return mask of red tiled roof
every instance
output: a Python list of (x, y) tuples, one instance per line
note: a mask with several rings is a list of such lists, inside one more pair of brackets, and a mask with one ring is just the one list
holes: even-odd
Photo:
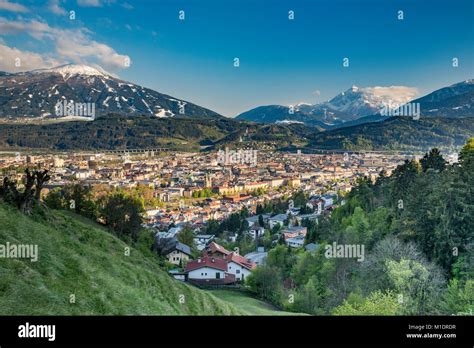
[(256, 266), (257, 265), (253, 262), (240, 255), (233, 253), (231, 253), (231, 257), (229, 260), (229, 262), (233, 261), (234, 262), (241, 265), (242, 266), (249, 269), (254, 269)]
[(224, 260), (219, 258), (209, 257), (204, 257), (196, 260), (190, 261), (186, 264), (185, 272), (189, 272), (200, 268), (207, 267), (208, 267), (224, 271), (225, 273), (227, 270), (227, 262)]
[(225, 249), (225, 248), (218, 244), (214, 242), (211, 242), (207, 248), (210, 253), (219, 252), (224, 254), (227, 255), (231, 254), (231, 252)]

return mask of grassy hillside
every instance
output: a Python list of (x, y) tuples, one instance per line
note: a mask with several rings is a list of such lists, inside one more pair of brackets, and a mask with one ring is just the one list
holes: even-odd
[(215, 296), (221, 299), (234, 305), (249, 315), (273, 315), (271, 316), (280, 315), (306, 315), (306, 314), (290, 312), (282, 311), (279, 310), (275, 307), (267, 303), (250, 296), (242, 292), (233, 290), (220, 289), (218, 290), (213, 290), (212, 293)]
[[(38, 244), (38, 262), (32, 262), (28, 259), (10, 259), (0, 258), (0, 315), (138, 315), (142, 314), (157, 315), (224, 315), (247, 314), (235, 307), (205, 292), (174, 280), (158, 267), (156, 257), (147, 250), (130, 249), (130, 256), (126, 256), (124, 251), (128, 245), (115, 237), (100, 226), (70, 213), (56, 211), (46, 214), (47, 219), (40, 216), (28, 217), (0, 202), (0, 243)], [(71, 293), (76, 296), (76, 304), (69, 303)], [(180, 304), (179, 295), (184, 295), (185, 304)]]

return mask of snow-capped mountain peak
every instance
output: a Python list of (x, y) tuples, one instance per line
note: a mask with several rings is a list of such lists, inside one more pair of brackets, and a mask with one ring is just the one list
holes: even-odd
[(415, 88), (403, 86), (394, 86), (384, 87), (380, 86), (360, 88), (356, 86), (352, 86), (351, 88), (335, 97), (328, 102), (323, 104), (329, 109), (354, 115), (359, 117), (368, 115), (376, 112), (384, 107), (395, 108), (412, 100), (418, 95), (418, 90)]
[[(23, 117), (28, 118), (63, 118), (84, 116), (86, 106), (97, 117), (111, 113), (124, 114), (131, 116), (142, 115), (148, 115), (161, 118), (170, 117), (191, 117), (218, 118), (223, 117), (212, 111), (193, 104), (117, 78), (100, 68), (86, 65), (68, 64), (53, 68), (10, 74), (0, 74), (0, 98), (2, 102), (0, 106), (0, 116), (15, 118)], [(93, 118), (87, 113), (88, 120)]]
[(45, 73), (56, 73), (62, 75), (66, 79), (72, 76), (78, 75), (89, 76), (98, 76), (107, 77), (112, 75), (101, 68), (80, 64), (68, 64), (60, 66), (54, 68), (33, 70), (32, 73), (38, 74)]
[[(370, 87), (359, 87), (353, 84), (351, 87), (337, 95), (328, 101), (316, 104), (298, 103), (294, 109), (294, 113), (289, 113), (287, 109), (274, 106), (268, 106), (265, 112), (266, 119), (281, 120), (286, 120), (292, 117), (300, 121), (304, 120), (311, 123), (320, 122), (327, 124), (341, 123), (354, 120), (365, 116), (377, 114), (384, 108), (395, 109), (404, 104), (414, 99), (418, 94), (418, 89), (404, 86), (392, 86), (384, 87), (380, 86)], [(255, 111), (251, 110), (238, 116), (239, 118), (253, 120), (262, 118), (262, 109), (255, 109)]]
[(328, 101), (316, 104), (299, 103), (295, 109), (290, 112), (289, 108), (278, 105), (271, 105), (252, 109), (237, 116), (237, 118), (257, 122), (267, 123), (296, 121), (311, 125), (330, 126), (346, 123), (353, 124), (360, 119), (365, 119), (360, 123), (380, 121), (386, 118), (375, 116), (383, 113), (381, 111), (394, 110), (408, 103), (420, 104), (421, 116), (444, 117), (472, 117), (474, 113), (474, 79), (466, 79), (466, 80), (437, 90), (416, 100), (419, 92), (416, 88), (404, 86), (385, 86), (363, 87), (352, 86)]

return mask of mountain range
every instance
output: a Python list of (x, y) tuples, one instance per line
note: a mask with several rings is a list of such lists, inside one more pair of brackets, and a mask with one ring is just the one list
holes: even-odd
[(188, 117), (223, 118), (218, 113), (196, 105), (117, 78), (99, 68), (83, 65), (69, 64), (50, 69), (43, 69), (17, 73), (0, 73), (0, 118), (7, 118), (11, 119), (20, 118), (47, 119), (64, 117), (64, 114), (57, 114), (56, 105), (72, 102), (76, 104), (89, 103), (94, 104), (94, 116), (98, 117), (109, 113), (126, 114), (130, 116), (143, 115), (149, 115), (161, 118), (173, 117), (177, 115), (181, 117)]
[[(457, 146), (474, 135), (474, 80), (467, 80), (435, 91), (416, 100), (417, 90), (402, 86), (380, 87), (352, 87), (326, 102), (314, 105), (301, 103), (291, 107), (279, 105), (263, 106), (253, 109), (234, 118), (227, 118), (213, 111), (178, 98), (169, 96), (120, 79), (99, 68), (70, 64), (54, 68), (15, 73), (0, 72), (0, 147), (4, 149), (38, 148), (67, 150), (74, 149), (121, 149), (143, 147), (166, 147), (171, 149), (196, 151), (200, 149), (226, 146), (230, 144), (244, 142), (246, 146), (273, 148), (311, 147), (334, 148), (417, 148), (429, 146)], [(95, 114), (93, 118), (57, 114), (57, 104), (77, 103), (89, 103), (95, 106)], [(422, 118), (419, 122), (407, 117), (382, 117), (382, 110), (415, 103), (419, 104)]]
[(329, 101), (313, 105), (301, 103), (294, 106), (273, 105), (256, 107), (237, 116), (237, 119), (261, 123), (304, 123), (308, 125), (317, 125), (327, 129), (350, 126), (369, 122), (384, 121), (384, 112), (388, 114), (406, 105), (418, 103), (420, 108), (420, 116), (439, 117), (467, 117), (474, 116), (474, 80), (470, 79), (435, 91), (423, 97), (415, 99), (417, 93), (416, 89), (402, 86), (380, 87), (370, 87), (360, 88), (354, 85), (346, 91), (339, 94)]

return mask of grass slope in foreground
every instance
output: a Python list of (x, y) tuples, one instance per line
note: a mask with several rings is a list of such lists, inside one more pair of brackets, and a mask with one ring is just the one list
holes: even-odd
[[(41, 217), (29, 217), (20, 213), (15, 209), (0, 202), (0, 244), (38, 244), (38, 262), (32, 262), (28, 259), (10, 259), (0, 258), (0, 315), (192, 315), (235, 315), (246, 313), (206, 292), (174, 280), (158, 267), (156, 258), (153, 254), (131, 248), (129, 256), (125, 256), (124, 250), (128, 245), (111, 234), (97, 224), (67, 212), (55, 211), (47, 212), (47, 220)], [(76, 296), (76, 304), (69, 304), (69, 298), (72, 293)], [(185, 295), (185, 304), (179, 304), (179, 294)]]
[(282, 311), (270, 304), (262, 301), (244, 293), (239, 291), (227, 289), (219, 289), (217, 290), (212, 290), (211, 293), (215, 296), (221, 299), (234, 305), (249, 315), (269, 315), (273, 316), (284, 315), (282, 316), (291, 315), (308, 315), (304, 313), (298, 313)]

